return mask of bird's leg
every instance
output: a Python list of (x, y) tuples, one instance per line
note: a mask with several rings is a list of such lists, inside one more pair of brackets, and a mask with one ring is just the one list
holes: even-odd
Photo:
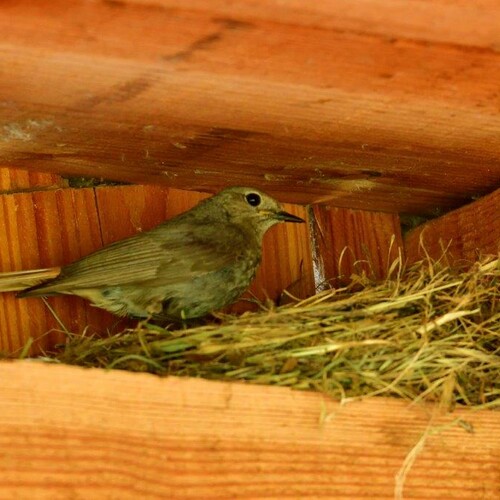
[(186, 317), (185, 311), (186, 310), (182, 309), (180, 314), (181, 318), (180, 317), (183, 331), (184, 330), (188, 328), (188, 325)]
[(143, 329), (145, 325), (149, 323), (155, 316), (162, 312), (162, 303), (159, 299), (158, 301), (151, 302), (145, 309), (147, 316), (139, 320), (136, 329), (139, 330)]
[(147, 325), (152, 318), (151, 314), (150, 316), (149, 314), (147, 317), (139, 319), (135, 329), (136, 331), (140, 331), (144, 329), (145, 325)]

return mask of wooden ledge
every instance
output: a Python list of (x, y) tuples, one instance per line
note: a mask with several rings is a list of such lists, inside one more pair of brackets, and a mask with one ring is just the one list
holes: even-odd
[(404, 239), (405, 252), (409, 262), (413, 262), (425, 258), (426, 254), (435, 259), (439, 259), (445, 250), (450, 263), (473, 262), (477, 260), (480, 255), (489, 254), (495, 255), (500, 252), (500, 188), (492, 193), (476, 201), (423, 224), (408, 233)]
[[(367, 495), (393, 497), (396, 476), (406, 457), (432, 423), (431, 431), (406, 478), (404, 493), (408, 497), (433, 498), (494, 498), (500, 487), (500, 413), (492, 411), (473, 412), (461, 409), (450, 415), (432, 418), (433, 409), (393, 399), (379, 398), (341, 405), (319, 394), (293, 391), (289, 389), (171, 377), (163, 379), (150, 375), (24, 362), (0, 362), (0, 442), (0, 497), (61, 498), (160, 498), (296, 498), (312, 495), (316, 498), (355, 498)], [(459, 417), (473, 427), (472, 433), (450, 422)]]

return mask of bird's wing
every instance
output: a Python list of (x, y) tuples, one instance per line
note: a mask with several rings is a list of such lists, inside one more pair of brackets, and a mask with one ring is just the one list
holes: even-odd
[(236, 257), (233, 244), (221, 245), (220, 240), (220, 232), (215, 227), (212, 235), (203, 231), (203, 239), (189, 224), (165, 228), (163, 232), (156, 230), (114, 243), (74, 263), (64, 267), (59, 277), (47, 283), (33, 288), (33, 295), (40, 295), (80, 289), (139, 284), (150, 286), (163, 286), (172, 284), (219, 269), (233, 262)]

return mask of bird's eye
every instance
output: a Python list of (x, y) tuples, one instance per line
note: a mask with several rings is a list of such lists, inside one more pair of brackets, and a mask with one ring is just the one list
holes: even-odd
[(249, 204), (250, 205), (255, 207), (261, 204), (261, 198), (259, 194), (255, 193), (250, 193), (246, 195), (246, 199)]

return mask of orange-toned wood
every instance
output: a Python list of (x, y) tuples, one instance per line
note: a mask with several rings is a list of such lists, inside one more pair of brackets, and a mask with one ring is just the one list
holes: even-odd
[[(6, 236), (0, 239), (0, 272), (15, 271), (65, 265), (105, 245), (145, 230), (192, 207), (208, 195), (156, 186), (110, 186), (91, 189), (71, 189), (0, 196), (0, 233)], [(296, 225), (287, 224), (273, 229), (266, 237), (262, 264), (250, 294), (261, 300), (268, 298), (278, 300), (284, 288), (300, 298), (314, 293), (308, 224)], [(39, 298), (17, 300), (14, 293), (0, 294), (0, 351), (12, 352), (21, 348), (29, 337), (41, 339), (34, 346), (32, 353), (49, 348), (64, 337), (55, 333), (45, 335), (49, 330), (61, 328)], [(107, 328), (117, 328), (125, 324), (113, 316), (89, 305), (82, 299), (71, 297), (56, 297), (47, 299), (68, 331), (79, 334), (85, 330), (101, 332)], [(287, 205), (286, 209), (306, 218), (305, 208)], [(239, 311), (248, 309), (248, 302), (242, 302), (232, 310)]]
[[(354, 34), (365, 33), (393, 37), (393, 42), (401, 39), (415, 42), (432, 42), (493, 50), (497, 49), (500, 43), (498, 28), (499, 5), (495, 0), (482, 0), (478, 2), (464, 2), (460, 0), (434, 0), (430, 2), (409, 2), (405, 0), (366, 0), (354, 3), (349, 0), (318, 0), (306, 4), (303, 0), (264, 0), (242, 1), (235, 3), (224, 0), (211, 0), (209, 10), (215, 14), (229, 20), (236, 18), (251, 20), (265, 20), (274, 19), (278, 22)], [(179, 0), (129, 0), (121, 2), (122, 6), (133, 3), (156, 9), (175, 9), (179, 7)], [(203, 0), (189, 0), (189, 9), (203, 12), (207, 12), (207, 3)], [(474, 27), (482, 25), (482, 30), (478, 32)], [(119, 8), (120, 2), (113, 2)], [(436, 22), (428, 23), (433, 18)]]
[(60, 176), (52, 173), (32, 171), (23, 169), (19, 169), (4, 167), (0, 167), (0, 193), (8, 193), (31, 190), (44, 189), (53, 189), (59, 187), (63, 187), (65, 183)]
[(313, 211), (314, 218), (313, 231), (317, 280), (326, 280), (335, 285), (349, 282), (353, 273), (360, 274), (365, 273), (368, 277), (378, 279), (386, 277), (391, 265), (402, 253), (402, 240), (399, 216), (392, 214), (380, 213), (319, 206), (314, 206)]
[[(280, 224), (265, 235), (263, 248), (262, 263), (257, 272), (256, 278), (248, 293), (244, 295), (244, 299), (256, 299), (262, 302), (269, 300), (279, 304), (287, 302), (292, 299), (285, 292), (296, 298), (305, 298), (314, 294), (315, 288), (312, 259), (311, 235), (307, 224)], [(305, 207), (285, 203), (284, 209), (306, 220), (308, 219)], [(242, 300), (231, 309), (230, 311), (239, 312), (249, 309), (249, 303)]]
[(440, 258), (445, 250), (449, 260), (457, 262), (463, 261), (474, 262), (480, 255), (489, 254), (497, 255), (500, 251), (500, 189), (479, 200), (451, 212), (441, 217), (422, 224), (407, 234), (405, 238), (405, 244), (406, 254), (410, 262), (423, 258), (428, 254), (435, 259)]
[(140, 232), (148, 230), (165, 220), (173, 217), (192, 208), (203, 199), (207, 197), (207, 194), (165, 188), (161, 186), (149, 186), (140, 185), (134, 186), (101, 187), (95, 189), (97, 206), (100, 216), (100, 225), (103, 237), (103, 243), (106, 245)]
[[(0, 196), (0, 232), (3, 236), (0, 240), (0, 271), (10, 271), (52, 267), (70, 262), (102, 246), (95, 202), (94, 192), (90, 189), (76, 190), (65, 189), (13, 194)], [(33, 353), (60, 341), (62, 337), (52, 330), (61, 330), (61, 326), (40, 299), (16, 299), (13, 293), (0, 294), (0, 351), (12, 352), (21, 348), (30, 337), (40, 340), (34, 347)], [(67, 329), (71, 331), (78, 331), (81, 326), (89, 323), (83, 302), (75, 298), (54, 297), (48, 300)]]
[(293, 203), (325, 201), (337, 206), (397, 212), (430, 213), (455, 207), (496, 188), (500, 181), (498, 95), (500, 72), (498, 45), (499, 8), (494, 0), (486, 0), (476, 6), (460, 0), (421, 2), (371, 0), (354, 5), (346, 0), (277, 2), (243, 0), (237, 3), (163, 0), (134, 2), (127, 0), (100, 2), (49, 0), (38, 2), (9, 2), (0, 8), (0, 29), (5, 35), (0, 55), (9, 71), (2, 75), (0, 119), (1, 142), (0, 161), (11, 165), (91, 176), (160, 183), (200, 191), (214, 191), (227, 184), (252, 184)]
[(0, 444), (0, 497), (5, 498), (248, 498), (394, 498), (395, 478), (412, 449), (420, 443), (402, 489), (405, 498), (450, 499), (496, 499), (500, 490), (500, 429), (498, 412), (457, 410), (453, 414), (439, 416), (433, 407), (413, 405), (399, 400), (378, 398), (342, 405), (319, 394), (293, 391), (283, 388), (206, 381), (197, 379), (159, 378), (151, 375), (47, 365), (30, 362), (4, 363), (0, 365)]

